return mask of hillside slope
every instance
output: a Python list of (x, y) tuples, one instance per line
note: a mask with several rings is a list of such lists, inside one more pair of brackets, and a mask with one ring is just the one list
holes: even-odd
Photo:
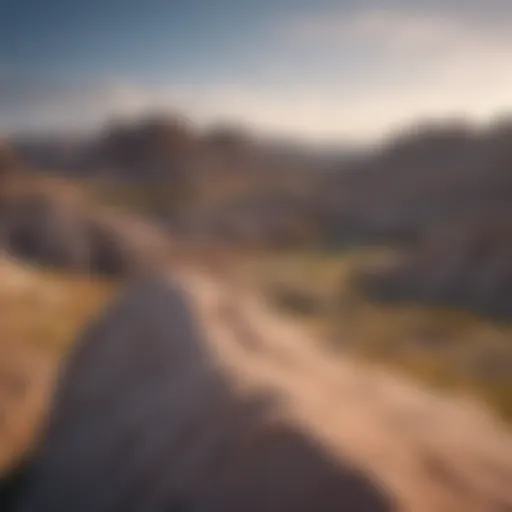
[(215, 511), (342, 510), (364, 511), (463, 512), (508, 511), (512, 506), (512, 440), (490, 416), (469, 404), (447, 400), (345, 359), (326, 354), (304, 332), (268, 311), (256, 297), (247, 295), (224, 280), (194, 269), (181, 268), (178, 286), (164, 276), (137, 282), (86, 333), (64, 369), (51, 420), (17, 511), (38, 510), (110, 511), (187, 509)]

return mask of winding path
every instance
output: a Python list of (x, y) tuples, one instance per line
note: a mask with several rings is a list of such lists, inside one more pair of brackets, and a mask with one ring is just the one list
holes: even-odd
[(175, 281), (166, 275), (140, 277), (84, 335), (63, 370), (50, 421), (25, 488), (24, 499), (13, 509), (17, 512), (65, 512), (162, 511), (173, 510), (229, 512), (328, 511), (503, 512), (512, 510), (512, 439), (490, 416), (469, 404), (446, 399), (402, 381), (326, 352), (302, 330), (273, 313), (256, 297), (245, 294), (209, 273), (184, 269)]

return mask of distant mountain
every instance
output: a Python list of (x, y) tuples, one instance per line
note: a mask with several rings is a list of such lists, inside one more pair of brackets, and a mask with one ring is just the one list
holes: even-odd
[(396, 301), (419, 301), (436, 304), (447, 304), (473, 310), (486, 315), (512, 319), (512, 273), (511, 257), (512, 211), (512, 121), (500, 121), (485, 129), (478, 130), (465, 124), (446, 124), (421, 128), (393, 139), (370, 155), (330, 176), (319, 192), (317, 203), (323, 206), (323, 223), (327, 240), (335, 246), (363, 243), (392, 245), (402, 247), (400, 258), (388, 267), (367, 270), (359, 282), (372, 297)]
[(334, 236), (344, 237), (344, 233), (354, 231), (371, 236), (391, 237), (405, 235), (417, 236), (434, 224), (441, 224), (455, 217), (473, 216), (477, 213), (512, 209), (512, 122), (500, 122), (485, 130), (477, 130), (470, 125), (460, 124), (440, 124), (408, 132), (391, 140), (383, 146), (349, 164), (340, 165), (339, 172), (331, 175), (319, 192), (319, 199), (325, 206), (325, 215)]
[(13, 149), (30, 169), (37, 171), (72, 175), (95, 165), (95, 147), (94, 140), (91, 136), (81, 135), (71, 135), (58, 133), (49, 135), (37, 134), (22, 134), (11, 138), (11, 144)]
[(91, 175), (99, 171), (112, 173), (118, 179), (146, 179), (187, 165), (190, 161), (210, 157), (212, 162), (217, 161), (219, 156), (238, 165), (243, 161), (249, 169), (263, 163), (278, 169), (284, 166), (323, 167), (336, 164), (355, 153), (353, 149), (344, 145), (320, 145), (282, 137), (257, 134), (236, 125), (220, 124), (201, 130), (178, 116), (152, 116), (128, 123), (112, 122), (92, 134), (19, 134), (11, 138), (11, 145), (29, 167), (44, 172), (51, 171), (66, 175)]

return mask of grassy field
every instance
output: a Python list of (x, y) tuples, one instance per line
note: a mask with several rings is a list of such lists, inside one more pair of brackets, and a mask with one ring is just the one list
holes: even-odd
[(12, 466), (28, 451), (36, 439), (47, 409), (57, 367), (78, 333), (91, 316), (98, 312), (116, 289), (114, 283), (85, 276), (70, 275), (40, 270), (2, 259), (0, 266), (0, 473)]
[(269, 302), (287, 314), (292, 315), (319, 334), (331, 347), (391, 368), (437, 387), (482, 400), (506, 419), (512, 422), (512, 325), (495, 323), (455, 309), (429, 307), (411, 303), (395, 306), (373, 303), (365, 299), (352, 284), (350, 278), (359, 267), (392, 256), (389, 252), (373, 249), (333, 253), (305, 252), (301, 253), (261, 254), (246, 259), (237, 269), (238, 278), (264, 295)]

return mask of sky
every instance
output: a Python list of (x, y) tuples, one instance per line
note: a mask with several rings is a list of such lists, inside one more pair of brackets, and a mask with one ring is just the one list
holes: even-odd
[(0, 131), (89, 129), (114, 116), (136, 116), (155, 111), (179, 112), (200, 124), (222, 121), (242, 123), (261, 131), (313, 140), (370, 141), (418, 120), (454, 117), (484, 122), (512, 108), (512, 3), (508, 0), (93, 0), (0, 0)]

